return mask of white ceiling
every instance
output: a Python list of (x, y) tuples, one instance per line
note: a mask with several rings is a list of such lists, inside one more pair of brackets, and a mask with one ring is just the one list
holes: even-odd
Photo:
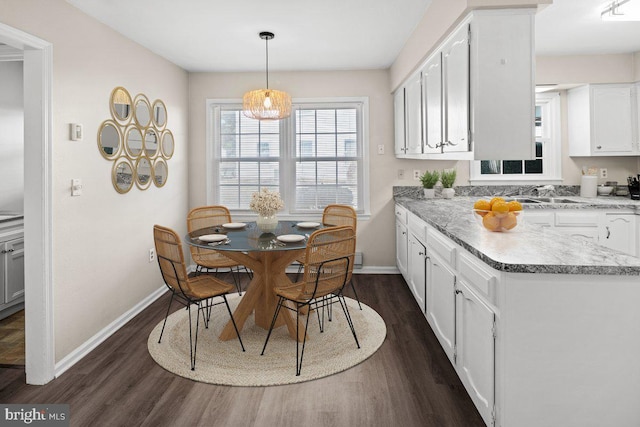
[[(189, 71), (254, 71), (265, 70), (265, 42), (258, 37), (259, 31), (273, 31), (276, 38), (269, 42), (269, 70), (323, 70), (387, 68), (391, 65), (430, 4), (431, 0), (183, 0), (66, 0), (73, 5), (119, 32)], [(536, 51), (544, 55), (640, 52), (640, 22), (604, 22), (600, 20), (600, 11), (607, 4), (606, 0), (554, 0), (554, 4), (540, 11), (536, 17)]]

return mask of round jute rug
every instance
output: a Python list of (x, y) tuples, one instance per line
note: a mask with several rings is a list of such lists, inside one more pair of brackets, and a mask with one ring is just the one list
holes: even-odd
[[(302, 382), (323, 377), (343, 371), (367, 359), (382, 345), (386, 335), (386, 326), (382, 318), (371, 308), (363, 304), (360, 310), (356, 301), (346, 298), (361, 348), (358, 349), (345, 317), (339, 304), (334, 304), (332, 322), (325, 320), (324, 332), (320, 334), (317, 316), (313, 314), (309, 321), (308, 335), (300, 377), (295, 375), (296, 355), (296, 343), (287, 333), (287, 328), (283, 326), (273, 331), (264, 355), (260, 355), (268, 331), (254, 325), (253, 315), (247, 319), (241, 335), (246, 351), (242, 352), (238, 339), (220, 341), (217, 336), (230, 318), (224, 304), (213, 307), (209, 329), (205, 329), (201, 317), (195, 371), (190, 370), (188, 312), (182, 308), (169, 316), (161, 344), (157, 343), (163, 323), (157, 325), (151, 333), (148, 340), (149, 353), (158, 364), (172, 373), (197, 381), (220, 385), (243, 386), (259, 386), (278, 385)], [(233, 312), (241, 298), (236, 293), (227, 297)], [(304, 325), (306, 318), (301, 316)]]

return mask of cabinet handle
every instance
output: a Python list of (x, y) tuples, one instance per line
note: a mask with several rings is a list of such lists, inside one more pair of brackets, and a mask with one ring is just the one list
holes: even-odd
[(406, 235), (406, 232), (404, 231), (403, 230), (402, 235)]
[(609, 226), (606, 226), (607, 233), (606, 238), (607, 239), (611, 238), (610, 237), (611, 232), (610, 231)]
[(598, 149), (601, 149), (602, 147), (603, 146), (599, 145), (595, 147)]
[(3, 250), (1, 251), (0, 252), (0, 253), (4, 254), (9, 252), (7, 250)]
[(418, 252), (418, 255), (424, 255), (426, 254), (422, 252)]
[(462, 291), (459, 289), (455, 289), (455, 294), (460, 294), (464, 295)]

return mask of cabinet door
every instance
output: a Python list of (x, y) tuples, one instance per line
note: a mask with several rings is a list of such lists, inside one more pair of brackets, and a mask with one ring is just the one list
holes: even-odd
[(469, 151), (468, 137), (469, 131), (469, 59), (468, 26), (464, 26), (453, 37), (443, 50), (442, 54), (444, 81), (445, 145), (442, 151), (449, 152), (464, 152)]
[(405, 112), (406, 134), (406, 154), (422, 154), (422, 120), (421, 77), (420, 72), (410, 78), (405, 87)]
[(606, 86), (593, 86), (591, 90), (592, 102), (591, 106), (592, 110), (592, 154), (611, 152), (633, 152), (632, 115), (632, 89), (630, 85), (624, 86), (604, 85)]
[(6, 251), (5, 255), (5, 303), (9, 303), (19, 298), (24, 295), (24, 239), (21, 238), (5, 242), (3, 251)]
[(442, 122), (443, 118), (442, 113), (442, 65), (441, 54), (439, 53), (430, 59), (426, 64), (422, 72), (423, 106), (424, 114), (423, 137), (424, 141), (424, 149), (425, 153), (438, 153), (442, 151), (443, 141)]
[(493, 425), (493, 418), (495, 378), (495, 350), (494, 327), (495, 315), (493, 311), (462, 281), (460, 281), (456, 295), (456, 369), (464, 385), (486, 424)]
[(407, 274), (408, 248), (408, 241), (407, 230), (406, 226), (398, 221), (396, 221), (396, 263), (399, 270), (405, 279), (408, 281)]
[(606, 214), (604, 217), (604, 222), (600, 228), (599, 243), (606, 247), (620, 251), (636, 257), (636, 217), (632, 214)]
[(395, 155), (401, 155), (405, 154), (405, 98), (404, 87), (400, 87), (396, 92), (394, 96), (394, 120), (395, 142)]
[(426, 284), (425, 280), (426, 262), (426, 248), (414, 235), (410, 233), (408, 239), (408, 249), (409, 253), (408, 258), (408, 266), (409, 286), (422, 312), (425, 313), (425, 304)]
[(433, 330), (449, 359), (454, 363), (455, 327), (455, 275), (445, 262), (440, 259), (433, 251), (429, 250), (429, 256), (427, 262), (427, 273), (428, 277), (427, 296), (427, 320)]

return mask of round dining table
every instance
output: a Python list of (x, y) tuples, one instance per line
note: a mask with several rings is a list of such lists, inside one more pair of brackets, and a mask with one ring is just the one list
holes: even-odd
[[(244, 295), (234, 312), (234, 317), (238, 330), (242, 330), (247, 319), (253, 312), (256, 325), (268, 331), (278, 302), (274, 289), (280, 286), (285, 286), (292, 283), (286, 275), (286, 268), (304, 253), (309, 235), (324, 226), (318, 223), (291, 221), (279, 221), (275, 231), (268, 233), (261, 232), (255, 222), (226, 224), (195, 230), (184, 236), (187, 244), (201, 248), (219, 251), (229, 258), (245, 266), (253, 271), (253, 277)], [(301, 321), (298, 327), (300, 336), (296, 337), (296, 319), (290, 310), (281, 310), (274, 327), (287, 326), (289, 335), (301, 342), (305, 329)], [(229, 340), (236, 337), (236, 332), (230, 320), (219, 335), (220, 340)], [(225, 235), (225, 240), (209, 242), (211, 235)], [(222, 236), (212, 236), (222, 240)]]

